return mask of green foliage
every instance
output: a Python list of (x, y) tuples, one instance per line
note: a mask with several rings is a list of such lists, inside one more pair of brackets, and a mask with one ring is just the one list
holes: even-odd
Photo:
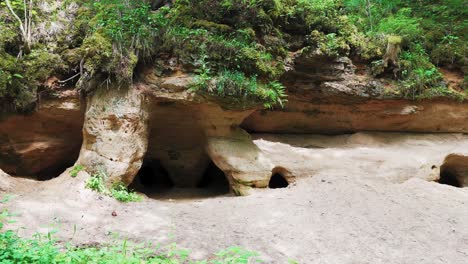
[[(466, 9), (464, 0), (423, 0), (419, 1), (401, 0), (380, 1), (372, 0), (226, 0), (219, 1), (205, 0), (194, 1), (184, 0), (173, 1), (172, 6), (152, 9), (151, 5), (154, 1), (103, 0), (99, 1), (80, 0), (78, 13), (70, 29), (50, 42), (39, 39), (31, 39), (29, 49), (24, 48), (24, 37), (18, 26), (19, 22), (8, 12), (0, 12), (0, 98), (0, 103), (7, 103), (11, 108), (19, 110), (31, 108), (37, 97), (37, 91), (43, 89), (40, 84), (52, 74), (65, 75), (80, 73), (79, 87), (94, 78), (121, 83), (129, 83), (136, 77), (134, 71), (137, 65), (149, 65), (162, 58), (175, 58), (179, 68), (199, 74), (199, 80), (209, 81), (224, 76), (226, 71), (242, 73), (249, 80), (256, 79), (258, 88), (245, 87), (239, 93), (255, 90), (262, 94), (277, 93), (270, 84), (277, 82), (285, 71), (285, 64), (290, 54), (304, 48), (317, 49), (330, 57), (349, 56), (369, 63), (373, 61), (384, 61), (378, 72), (390, 72), (395, 65), (387, 65), (388, 59), (386, 52), (389, 36), (402, 37), (397, 51), (413, 53), (417, 44), (425, 51), (426, 60), (434, 66), (451, 65), (466, 72)], [(438, 82), (436, 74), (429, 74), (430, 66), (421, 66), (421, 72), (403, 61), (394, 77), (414, 83), (421, 79), (430, 80), (418, 86), (427, 88)], [(42, 13), (34, 0), (32, 26), (39, 22), (52, 20), (49, 14)], [(255, 97), (269, 106), (280, 101), (268, 95)], [(16, 12), (23, 18), (23, 1), (12, 0)], [(224, 97), (232, 97), (235, 93), (230, 92), (221, 93)], [(207, 76), (201, 76), (200, 71), (204, 71)], [(412, 83), (405, 87), (416, 87)], [(205, 63), (202, 69), (201, 60)]]
[(310, 39), (314, 46), (318, 48), (322, 53), (330, 57), (337, 57), (345, 54), (349, 54), (350, 48), (349, 44), (346, 41), (344, 37), (337, 36), (334, 32), (326, 35), (314, 29), (310, 35)]
[(415, 18), (412, 12), (411, 8), (401, 8), (396, 14), (388, 16), (383, 19), (377, 24), (375, 34), (395, 35), (403, 38), (406, 42), (413, 40), (418, 37), (422, 34), (422, 30), (420, 29), (419, 18)]
[(94, 174), (89, 178), (86, 183), (86, 187), (92, 190), (105, 195), (110, 196), (121, 202), (137, 202), (142, 200), (142, 197), (134, 192), (129, 190), (123, 183), (117, 182), (112, 185), (110, 189), (106, 186), (105, 181), (107, 175), (103, 172), (99, 172)]
[[(442, 82), (442, 76), (435, 66), (430, 62), (428, 57), (423, 48), (419, 45), (415, 45), (410, 51), (404, 51), (400, 57), (400, 62), (402, 66), (402, 75), (403, 79), (401, 82), (401, 91), (405, 97), (415, 99), (427, 93), (428, 90), (440, 91), (440, 87), (445, 86)], [(435, 96), (442, 96), (445, 94), (432, 94)]]
[(71, 177), (77, 177), (77, 176), (79, 172), (85, 169), (84, 166), (83, 166), (79, 164), (77, 165), (75, 165), (70, 172)]
[[(0, 212), (0, 230), (2, 229), (6, 222), (7, 223), (13, 222), (10, 218), (15, 215), (13, 214), (12, 214), (7, 210), (9, 209), (2, 209)], [(4, 204), (8, 202), (13, 196), (9, 195), (5, 195), (0, 201), (0, 204)]]
[(13, 231), (9, 230), (0, 234), (0, 263), (54, 263), (54, 260), (59, 253), (58, 248), (54, 247), (51, 241), (42, 239), (38, 236), (34, 239), (20, 239)]
[(104, 172), (99, 172), (95, 174), (94, 174), (87, 180), (86, 184), (86, 188), (88, 188), (99, 193), (102, 193), (107, 195), (109, 193), (105, 184), (105, 178), (107, 178)]
[(258, 82), (256, 76), (247, 77), (243, 72), (224, 70), (214, 77), (210, 76), (209, 70), (207, 70), (201, 72), (193, 86), (194, 90), (212, 94), (222, 99), (226, 99), (227, 104), (245, 107), (252, 106), (263, 103), (264, 107), (271, 108), (275, 105), (283, 105), (285, 101), (286, 93), (285, 95), (284, 87), (281, 83), (274, 81), (265, 84), (265, 83)]
[(68, 244), (63, 250), (54, 239), (51, 233), (45, 235), (37, 234), (31, 239), (20, 238), (14, 231), (9, 230), (0, 233), (0, 263), (6, 263), (43, 264), (47, 263), (64, 264), (72, 263), (77, 264), (100, 263), (107, 263), (138, 264), (142, 263), (153, 264), (177, 264), (181, 263), (216, 264), (243, 264), (258, 262), (262, 262), (258, 258), (258, 253), (248, 251), (239, 247), (232, 247), (215, 254), (215, 256), (209, 260), (193, 261), (188, 258), (189, 251), (178, 249), (175, 244), (169, 246), (164, 248), (158, 247), (154, 247), (150, 244), (135, 245), (125, 240), (119, 243), (115, 242), (108, 245), (103, 245), (99, 247), (75, 247)]
[(142, 200), (142, 197), (134, 192), (129, 190), (123, 183), (119, 182), (113, 185), (110, 191), (110, 195), (116, 199), (117, 200), (123, 202), (137, 202)]
[(215, 264), (241, 264), (254, 263), (254, 262), (258, 263), (262, 262), (261, 260), (257, 258), (260, 255), (256, 252), (248, 251), (240, 247), (230, 247), (215, 254), (218, 258), (218, 260), (214, 260), (208, 263)]

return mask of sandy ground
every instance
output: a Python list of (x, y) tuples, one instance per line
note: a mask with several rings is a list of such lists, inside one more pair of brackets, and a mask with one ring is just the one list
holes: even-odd
[[(56, 236), (65, 242), (70, 241), (77, 244), (86, 244), (113, 240), (113, 232), (136, 242), (151, 241), (165, 245), (175, 242), (181, 247), (191, 249), (193, 258), (203, 258), (223, 248), (236, 245), (260, 252), (266, 263), (287, 263), (290, 259), (304, 263), (439, 263), (462, 264), (468, 263), (468, 188), (458, 188), (429, 181), (433, 176), (432, 166), (441, 164), (445, 155), (467, 147), (468, 135), (359, 134), (344, 136), (288, 136), (256, 135), (256, 143), (276, 164), (287, 167), (297, 176), (296, 182), (283, 189), (261, 190), (247, 197), (234, 197), (229, 195), (209, 197), (210, 191), (173, 190), (155, 199), (146, 199), (142, 202), (125, 204), (84, 189), (85, 173), (73, 178), (66, 174), (45, 183), (15, 178), (16, 186), (8, 203), (0, 205), (18, 214), (8, 228), (18, 229), (21, 236), (28, 236), (37, 231), (44, 232), (56, 227), (59, 231)], [(111, 216), (114, 210), (118, 216)]]

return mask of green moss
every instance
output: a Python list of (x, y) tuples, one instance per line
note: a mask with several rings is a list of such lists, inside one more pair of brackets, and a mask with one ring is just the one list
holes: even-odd
[(205, 20), (197, 20), (193, 22), (193, 26), (196, 28), (202, 28), (215, 33), (222, 34), (226, 34), (232, 32), (233, 29), (229, 26), (224, 24), (220, 24)]
[[(371, 64), (374, 73), (400, 80), (403, 93), (426, 94), (427, 90), (434, 88), (434, 94), (439, 94), (440, 77), (431, 70), (436, 65), (450, 65), (467, 73), (465, 44), (467, 39), (463, 1), (435, 1), (421, 5), (413, 1), (373, 1), (371, 6), (366, 6), (367, 1), (345, 0), (341, 1), (329, 0), (227, 0), (219, 1), (205, 0), (195, 1), (183, 0), (173, 1), (173, 6), (151, 11), (150, 1), (142, 0), (129, 1), (113, 0), (91, 1), (74, 1), (80, 6), (75, 17), (71, 16), (71, 21), (64, 31), (48, 40), (37, 40), (22, 58), (15, 60), (23, 43), (15, 20), (6, 11), (0, 13), (0, 104), (6, 102), (16, 108), (27, 108), (35, 100), (38, 87), (49, 75), (68, 76), (82, 70), (81, 83), (89, 82), (91, 78), (98, 76), (119, 82), (130, 82), (134, 76), (134, 70), (137, 64), (151, 64), (167, 57), (175, 57), (184, 70), (198, 73), (205, 68), (210, 68), (210, 76), (221, 76), (225, 71), (242, 73), (247, 78), (256, 78), (260, 84), (276, 83), (285, 70), (284, 64), (290, 53), (303, 49), (318, 50), (330, 57), (350, 56)], [(401, 57), (395, 65), (387, 65), (385, 55), (388, 43), (398, 44)], [(45, 21), (50, 25), (60, 19), (59, 10), (46, 15), (36, 8), (34, 26)], [(60, 12), (72, 1), (66, 1)], [(424, 54), (419, 51), (417, 46), (424, 50)]]

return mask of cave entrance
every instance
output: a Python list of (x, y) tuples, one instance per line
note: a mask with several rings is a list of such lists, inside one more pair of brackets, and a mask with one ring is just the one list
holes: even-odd
[(37, 145), (46, 145), (50, 142), (40, 143), (33, 142), (19, 147), (18, 148), (20, 152), (22, 146), (24, 149), (29, 148), (31, 153), (28, 153), (28, 155), (20, 156), (15, 153), (5, 151), (0, 143), (0, 168), (8, 174), (14, 177), (28, 179), (38, 181), (47, 181), (56, 178), (66, 171), (66, 170), (74, 165), (79, 156), (82, 139), (80, 139), (70, 143), (65, 147), (66, 143), (61, 141), (56, 146), (52, 144), (46, 148), (46, 151), (33, 148)]
[(78, 158), (79, 154), (79, 150), (77, 153), (73, 153), (69, 159), (61, 161), (61, 163), (58, 163), (44, 169), (37, 173), (34, 179), (38, 180), (39, 181), (45, 181), (53, 179), (61, 175), (64, 171), (73, 166)]
[(468, 156), (459, 155), (455, 154), (449, 154), (445, 159), (443, 164), (440, 168), (440, 177), (438, 182), (441, 184), (444, 184), (459, 188), (468, 187)]
[(143, 193), (149, 196), (155, 193), (164, 192), (168, 191), (174, 187), (172, 180), (171, 180), (167, 171), (162, 165), (159, 160), (156, 159), (144, 160), (141, 168), (138, 173), (133, 182), (129, 187), (129, 188)]
[(449, 170), (441, 170), (439, 182), (441, 184), (450, 185), (454, 187), (459, 187), (457, 188), (463, 187), (458, 179), (456, 174)]
[(150, 198), (159, 199), (171, 199), (178, 200), (187, 199), (206, 198), (219, 196), (230, 195), (230, 185), (223, 172), (212, 162), (208, 166), (205, 170), (203, 175), (196, 187), (178, 187), (172, 181), (168, 172), (163, 166), (159, 160), (153, 159), (149, 160), (145, 160), (139, 172), (132, 183), (129, 188), (145, 194)]
[(220, 169), (212, 162), (210, 163), (205, 171), (203, 176), (197, 187), (200, 189), (204, 189), (214, 195), (219, 195), (228, 194), (230, 191), (230, 185), (226, 177), (224, 172)]
[(288, 182), (282, 174), (278, 173), (274, 173), (270, 179), (269, 184), (268, 183), (269, 188), (274, 189), (280, 188), (284, 188), (288, 187), (289, 183)]

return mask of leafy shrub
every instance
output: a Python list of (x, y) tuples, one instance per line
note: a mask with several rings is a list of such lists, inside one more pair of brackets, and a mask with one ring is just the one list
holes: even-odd
[[(446, 86), (442, 83), (443, 79), (442, 76), (435, 66), (431, 63), (429, 58), (424, 49), (419, 45), (415, 45), (411, 51), (404, 51), (400, 57), (400, 62), (402, 69), (401, 73), (403, 78), (400, 87), (403, 95), (408, 98), (415, 99), (424, 94), (427, 90), (442, 86)], [(442, 94), (438, 95), (442, 97)]]
[(101, 172), (97, 172), (99, 173), (94, 174), (88, 179), (86, 183), (86, 187), (90, 189), (99, 193), (102, 193), (107, 195), (109, 193), (106, 186), (105, 185), (105, 180), (106, 176), (105, 173)]
[(34, 239), (23, 239), (17, 236), (15, 232), (8, 230), (8, 231), (0, 233), (0, 263), (56, 263), (55, 261), (60, 252), (51, 240), (44, 240), (37, 234)]
[(137, 202), (142, 200), (142, 197), (134, 192), (133, 191), (129, 191), (127, 187), (122, 183), (118, 182), (120, 183), (115, 183), (112, 187), (109, 194), (117, 200), (123, 202)]
[(419, 21), (420, 19), (413, 16), (411, 8), (401, 8), (395, 15), (391, 15), (385, 18), (380, 21), (376, 28), (376, 33), (381, 34), (401, 36), (406, 42), (413, 40), (418, 37), (422, 35), (422, 31), (420, 28)]
[(94, 174), (88, 179), (86, 183), (86, 187), (92, 190), (114, 198), (119, 201), (124, 202), (137, 202), (142, 200), (142, 197), (134, 192), (129, 190), (122, 182), (117, 182), (112, 185), (110, 189), (106, 186), (105, 181), (107, 177), (104, 172), (99, 172)]

